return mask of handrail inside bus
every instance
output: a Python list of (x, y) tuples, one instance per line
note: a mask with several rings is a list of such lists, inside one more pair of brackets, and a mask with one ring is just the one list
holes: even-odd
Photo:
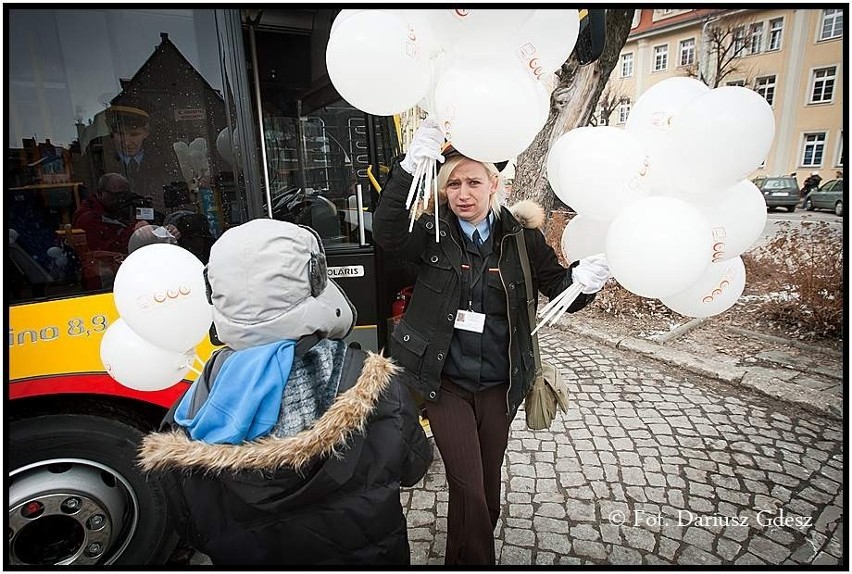
[(367, 176), (371, 184), (376, 190), (380, 194), (382, 190), (381, 186), (374, 176), (372, 172), (372, 165), (367, 165)]

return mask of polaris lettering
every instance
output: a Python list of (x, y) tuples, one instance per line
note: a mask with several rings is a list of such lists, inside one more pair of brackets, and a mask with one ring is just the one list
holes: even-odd
[(360, 265), (354, 265), (356, 266), (332, 267), (327, 268), (328, 277), (333, 278), (363, 277), (365, 274), (364, 267)]

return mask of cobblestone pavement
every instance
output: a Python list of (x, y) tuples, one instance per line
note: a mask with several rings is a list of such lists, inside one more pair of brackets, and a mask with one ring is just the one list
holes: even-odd
[[(527, 431), (522, 410), (513, 423), (503, 473), (503, 511), (496, 531), (498, 563), (504, 565), (817, 565), (842, 565), (844, 556), (842, 422), (804, 412), (791, 405), (583, 338), (542, 330), (542, 355), (560, 365), (571, 396), (571, 409), (557, 417), (549, 431)], [(443, 466), (436, 448), (436, 460), (422, 481), (402, 494), (408, 521), (413, 565), (442, 564), (446, 538), (447, 493)]]

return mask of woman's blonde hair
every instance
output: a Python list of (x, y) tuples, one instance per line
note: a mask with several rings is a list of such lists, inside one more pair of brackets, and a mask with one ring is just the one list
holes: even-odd
[(491, 199), (490, 211), (499, 219), (502, 204), (503, 204), (506, 194), (504, 183), (499, 171), (493, 163), (477, 161), (466, 157), (460, 154), (455, 154), (448, 158), (441, 167), (437, 177), (440, 203), (444, 204), (447, 200), (445, 189), (449, 178), (453, 171), (464, 161), (469, 161), (477, 163), (484, 167), (490, 178), (497, 178), (497, 188)]

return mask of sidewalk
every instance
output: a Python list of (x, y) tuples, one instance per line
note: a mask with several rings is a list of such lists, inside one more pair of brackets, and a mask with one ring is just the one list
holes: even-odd
[[(800, 406), (808, 411), (842, 420), (844, 412), (844, 355), (836, 350), (809, 345), (796, 340), (786, 339), (734, 327), (724, 327), (731, 335), (746, 338), (763, 349), (740, 361), (720, 360), (709, 347), (700, 345), (702, 320), (695, 320), (674, 330), (656, 341), (646, 337), (617, 335), (606, 330), (606, 326), (600, 322), (592, 323), (582, 317), (568, 317), (561, 319), (554, 329), (586, 337), (613, 348), (631, 351), (678, 368), (727, 383), (748, 388), (770, 397)], [(674, 340), (689, 333), (692, 338), (689, 345), (673, 345)], [(686, 346), (691, 346), (690, 350), (682, 350)]]
[[(831, 411), (841, 402), (837, 395), (808, 388), (793, 376), (781, 392), (775, 389), (789, 373), (773, 367), (739, 366), (715, 358), (698, 345), (694, 354), (636, 337), (613, 337), (605, 327), (580, 329), (565, 324), (540, 331), (542, 357), (558, 365), (569, 387), (569, 412), (559, 413), (548, 431), (526, 430), (523, 409), (512, 423), (503, 475), (502, 511), (495, 534), (498, 564), (506, 566), (650, 566), (671, 565), (717, 567), (766, 566), (835, 566), (844, 564), (845, 548), (844, 442), (843, 423), (834, 416), (816, 414), (821, 407)], [(443, 565), (447, 525), (447, 484), (439, 451), (424, 480), (402, 493), (414, 566)]]

